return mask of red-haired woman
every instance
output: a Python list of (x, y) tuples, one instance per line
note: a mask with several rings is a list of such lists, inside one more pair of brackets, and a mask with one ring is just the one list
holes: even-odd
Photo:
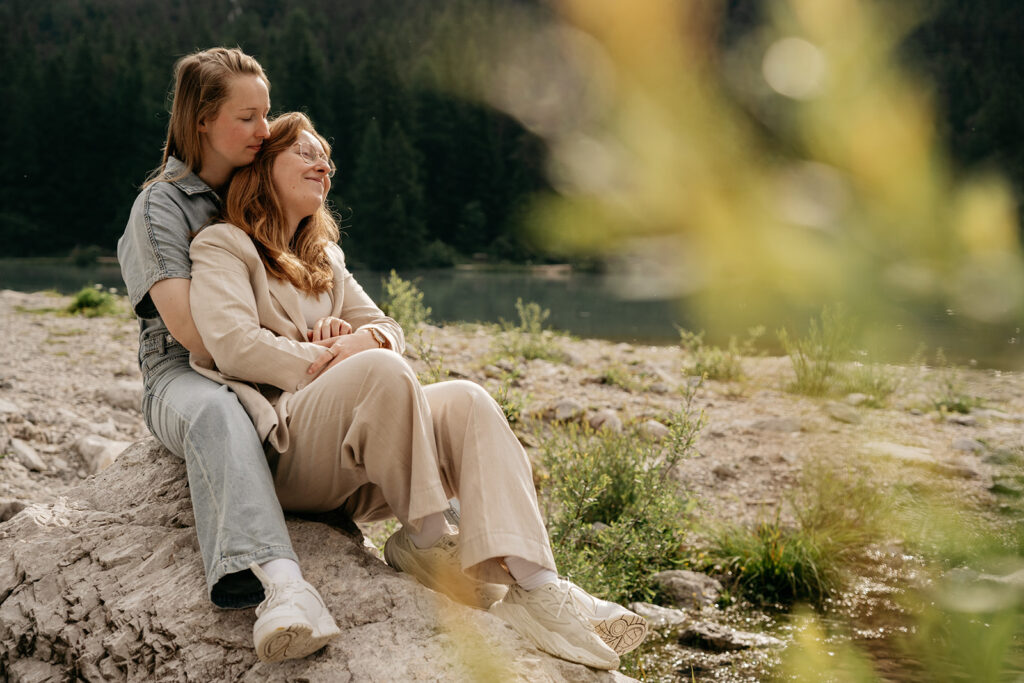
[[(303, 114), (293, 113), (275, 119), (255, 161), (236, 173), (228, 190), (223, 223), (205, 229), (192, 241), (192, 312), (212, 362), (193, 356), (196, 370), (234, 390), (271, 448), (276, 491), (285, 510), (320, 511), (342, 507), (357, 521), (397, 517), (404, 525), (384, 544), (387, 563), (456, 599), (491, 610), (548, 653), (597, 668), (617, 668), (620, 654), (636, 647), (646, 635), (645, 621), (622, 607), (595, 598), (557, 574), (549, 542), (538, 508), (528, 458), (494, 400), (478, 384), (456, 380), (423, 386), (402, 356), (404, 340), (401, 328), (378, 309), (346, 269), (336, 226), (325, 204), (333, 171), (329, 146)], [(461, 502), (461, 529), (450, 528), (443, 514), (452, 495)], [(331, 334), (338, 336), (326, 351), (312, 342)]]

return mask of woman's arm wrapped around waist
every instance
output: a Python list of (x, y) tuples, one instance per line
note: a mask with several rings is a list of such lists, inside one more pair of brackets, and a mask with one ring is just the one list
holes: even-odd
[(203, 229), (189, 247), (192, 261), (191, 307), (196, 326), (220, 373), (229, 378), (270, 385), (293, 392), (302, 388), (316, 377), (306, 372), (309, 366), (323, 351), (324, 347), (305, 341), (307, 331), (299, 329), (272, 307), (269, 277), (250, 238), (236, 226), (221, 224)]

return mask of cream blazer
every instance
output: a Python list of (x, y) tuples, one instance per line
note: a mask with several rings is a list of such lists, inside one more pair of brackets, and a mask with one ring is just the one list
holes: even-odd
[[(236, 226), (221, 223), (204, 228), (191, 243), (192, 277), (190, 292), (191, 313), (204, 344), (213, 357), (213, 361), (191, 357), (191, 365), (199, 373), (232, 389), (252, 419), (261, 439), (267, 441), (279, 451), (288, 450), (287, 407), (289, 396), (307, 385), (315, 378), (306, 372), (309, 365), (324, 352), (324, 347), (307, 342), (307, 328), (300, 304), (302, 293), (291, 284), (268, 274), (250, 237)], [(331, 315), (345, 320), (352, 325), (353, 331), (372, 325), (387, 337), (393, 350), (403, 354), (405, 345), (402, 328), (377, 307), (346, 268), (342, 249), (331, 243), (328, 253), (334, 274), (334, 286), (331, 292)]]

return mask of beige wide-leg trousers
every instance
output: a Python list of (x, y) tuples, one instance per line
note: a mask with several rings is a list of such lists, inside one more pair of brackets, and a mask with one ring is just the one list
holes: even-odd
[(495, 401), (477, 384), (460, 380), (421, 386), (413, 370), (399, 354), (386, 350), (372, 350), (359, 353), (334, 366), (300, 391), (283, 398), (276, 408), (287, 424), (287, 448), (280, 453), (275, 472), (275, 488), (285, 511), (326, 511), (342, 506), (357, 522), (395, 517), (415, 530), (424, 517), (447, 509), (449, 497), (459, 497), (461, 511), (460, 540), (463, 569), (478, 579), (507, 584), (513, 581), (499, 563), (505, 556), (517, 556), (555, 571), (550, 544), (539, 512), (529, 459)]

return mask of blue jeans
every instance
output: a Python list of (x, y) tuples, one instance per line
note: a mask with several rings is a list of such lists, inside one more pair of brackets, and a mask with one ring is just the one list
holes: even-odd
[(188, 364), (188, 351), (165, 332), (142, 337), (139, 356), (144, 380), (143, 413), (150, 430), (167, 449), (185, 461), (196, 526), (210, 598), (220, 608), (243, 608), (258, 604), (264, 597), (264, 589), (248, 569), (250, 562), (260, 563), (279, 558), (298, 560), (292, 548), (264, 448), (247, 413), (231, 390), (194, 372)]

